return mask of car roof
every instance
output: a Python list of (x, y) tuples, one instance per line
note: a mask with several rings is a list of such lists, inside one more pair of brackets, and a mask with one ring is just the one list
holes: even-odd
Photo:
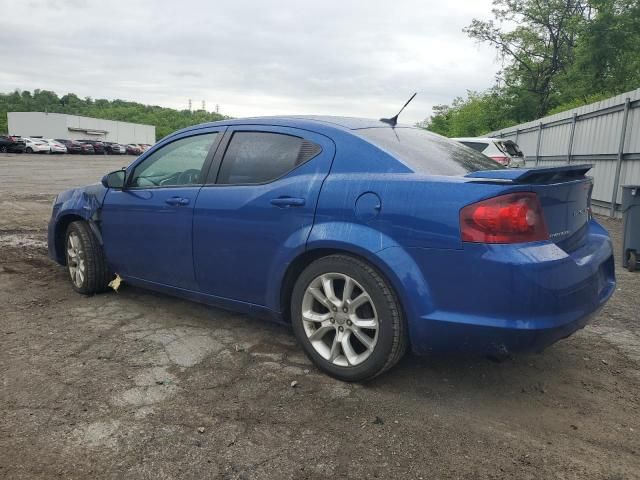
[[(327, 130), (354, 130), (370, 128), (391, 128), (390, 125), (379, 120), (354, 117), (326, 116), (308, 115), (284, 115), (281, 116), (250, 117), (246, 118), (230, 119), (196, 125), (185, 128), (172, 133), (169, 136), (176, 134), (209, 127), (222, 126), (245, 125), (269, 125), (308, 129), (313, 129), (318, 131)], [(411, 125), (398, 124), (395, 128), (417, 128)]]

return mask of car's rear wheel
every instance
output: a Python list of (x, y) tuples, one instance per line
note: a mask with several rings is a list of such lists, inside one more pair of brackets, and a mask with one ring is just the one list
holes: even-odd
[(395, 365), (406, 351), (406, 330), (399, 303), (390, 285), (372, 266), (356, 258), (345, 255), (332, 255), (315, 261), (306, 268), (299, 277), (294, 288), (291, 305), (292, 327), (307, 356), (323, 371), (336, 378), (346, 381), (361, 381), (375, 377)]
[(74, 221), (68, 226), (65, 241), (65, 247), (67, 266), (72, 285), (77, 292), (87, 295), (98, 293), (107, 290), (110, 275), (105, 261), (102, 247), (86, 222), (80, 221)]
[(7, 153), (7, 147), (5, 146), (0, 146), (0, 153)]

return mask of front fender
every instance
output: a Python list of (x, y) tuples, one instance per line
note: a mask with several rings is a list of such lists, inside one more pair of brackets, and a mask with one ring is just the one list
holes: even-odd
[(101, 233), (98, 227), (100, 209), (105, 196), (108, 190), (99, 183), (85, 187), (71, 190), (61, 193), (57, 198), (54, 204), (51, 218), (48, 228), (48, 249), (50, 258), (61, 264), (65, 263), (63, 251), (64, 234), (69, 223), (79, 218), (87, 221), (101, 244), (102, 242)]

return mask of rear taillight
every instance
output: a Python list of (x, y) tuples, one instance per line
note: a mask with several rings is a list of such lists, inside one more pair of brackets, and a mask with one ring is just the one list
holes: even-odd
[(510, 164), (511, 160), (511, 158), (507, 156), (504, 156), (497, 155), (489, 157), (493, 159), (493, 160), (501, 164), (506, 166)]
[(515, 243), (541, 241), (548, 240), (549, 236), (537, 195), (531, 192), (508, 194), (492, 198), (464, 207), (460, 212), (461, 237), (464, 242), (487, 243)]

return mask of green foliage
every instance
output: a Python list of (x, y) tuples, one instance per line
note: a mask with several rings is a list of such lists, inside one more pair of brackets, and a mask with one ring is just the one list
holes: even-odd
[[(584, 0), (548, 0), (541, 2), (537, 0), (494, 0), (493, 14), (496, 20), (483, 21), (476, 19), (464, 30), (470, 37), (495, 47), (499, 55), (509, 62), (502, 75), (504, 82), (508, 89), (523, 90), (535, 98), (536, 111), (531, 113), (535, 116), (545, 115), (551, 102), (555, 78), (569, 67), (573, 61), (575, 44), (583, 23), (584, 13), (586, 6)], [(505, 29), (504, 24), (515, 25), (513, 29)]]
[(484, 93), (469, 92), (466, 99), (456, 98), (451, 105), (440, 105), (434, 108), (434, 114), (422, 124), (427, 128), (450, 136), (476, 136), (490, 131), (580, 106), (640, 87), (640, 1), (631, 0), (494, 0), (493, 19), (488, 21), (474, 19), (465, 32), (473, 38), (495, 47), (505, 64), (495, 87)]
[(33, 93), (26, 91), (17, 91), (7, 94), (0, 94), (0, 132), (7, 132), (7, 112), (14, 111), (26, 112), (31, 111), (43, 111), (55, 113), (64, 113), (104, 119), (154, 125), (156, 129), (157, 140), (176, 130), (196, 124), (220, 120), (228, 117), (219, 114), (202, 111), (178, 110), (156, 106), (150, 106), (128, 101), (99, 99), (94, 100), (89, 97), (82, 99), (72, 93), (59, 97), (54, 92), (36, 89)]
[(548, 113), (548, 115), (552, 115), (558, 113), (575, 108), (593, 103), (609, 98), (612, 95), (608, 93), (597, 93), (599, 94), (594, 94), (584, 97), (574, 98), (573, 100), (558, 106), (552, 109)]
[(438, 105), (433, 108), (435, 113), (431, 118), (427, 129), (449, 137), (478, 136), (489, 131), (502, 128), (512, 123), (509, 113), (502, 101), (501, 97), (495, 92), (491, 91), (482, 94), (477, 92), (467, 91), (467, 98), (457, 97), (450, 106), (446, 105)]

